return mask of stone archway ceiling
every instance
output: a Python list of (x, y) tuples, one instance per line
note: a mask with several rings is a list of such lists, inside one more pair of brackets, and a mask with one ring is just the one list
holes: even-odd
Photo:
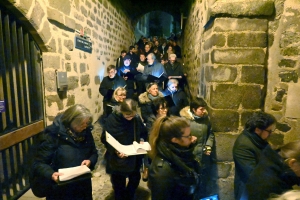
[(152, 11), (161, 11), (166, 12), (172, 15), (176, 21), (180, 21), (180, 19), (181, 13), (186, 14), (188, 13), (189, 8), (193, 1), (194, 0), (110, 0), (110, 2), (124, 11), (132, 20), (134, 22), (136, 21), (145, 14)]

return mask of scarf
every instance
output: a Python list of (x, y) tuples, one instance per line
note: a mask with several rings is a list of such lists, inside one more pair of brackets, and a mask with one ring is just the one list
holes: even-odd
[(189, 148), (179, 146), (179, 145), (171, 143), (167, 143), (163, 141), (158, 141), (157, 146), (157, 148), (158, 154), (162, 155), (165, 159), (173, 165), (174, 165), (184, 174), (191, 174), (196, 172), (197, 173), (200, 168), (200, 162), (197, 162), (197, 160), (195, 160), (195, 156), (193, 154), (194, 147), (196, 146), (196, 142), (195, 144), (191, 144)]
[(81, 133), (77, 133), (73, 132), (70, 128), (67, 128), (67, 134), (76, 142), (81, 142), (85, 140), (85, 136), (86, 130), (82, 131)]
[(157, 98), (159, 97), (159, 95), (155, 96), (154, 96), (149, 93), (147, 94), (149, 95), (147, 95), (150, 100), (152, 101)]

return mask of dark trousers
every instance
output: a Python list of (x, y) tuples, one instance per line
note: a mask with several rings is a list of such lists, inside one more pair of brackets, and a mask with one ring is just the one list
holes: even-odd
[[(141, 177), (141, 175), (139, 170), (140, 169), (136, 170), (127, 175), (113, 174), (111, 174), (111, 182), (114, 190), (115, 196), (115, 200), (133, 200), (134, 198), (135, 191), (137, 188), (139, 184)], [(126, 180), (127, 176), (129, 180), (127, 186), (126, 185)]]

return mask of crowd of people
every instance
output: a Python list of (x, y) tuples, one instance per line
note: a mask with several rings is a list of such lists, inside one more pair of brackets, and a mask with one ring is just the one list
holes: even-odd
[[(198, 200), (215, 194), (207, 185), (213, 181), (211, 175), (216, 153), (215, 137), (209, 116), (207, 102), (202, 98), (190, 98), (185, 92), (186, 77), (181, 60), (181, 51), (175, 40), (161, 40), (154, 36), (150, 42), (147, 38), (143, 37), (134, 46), (130, 46), (128, 52), (123, 50), (115, 65), (107, 65), (107, 75), (100, 83), (99, 91), (103, 98), (103, 114), (100, 121), (103, 127), (101, 139), (106, 148), (105, 159), (106, 171), (110, 176), (114, 194), (116, 200), (133, 200), (140, 180), (147, 181), (152, 200)], [(234, 194), (236, 200), (249, 200), (280, 199), (279, 195), (291, 190), (287, 195), (298, 193), (292, 190), (294, 185), (300, 185), (300, 141), (295, 141), (275, 148), (268, 140), (276, 128), (277, 121), (274, 116), (262, 111), (257, 111), (250, 116), (245, 124), (245, 128), (235, 141), (232, 152), (235, 165)], [(47, 187), (46, 199), (92, 199), (92, 187), (90, 178), (85, 179), (62, 186), (56, 185), (61, 174), (57, 169), (85, 165), (92, 170), (95, 166), (98, 157), (91, 131), (92, 116), (88, 109), (81, 105), (74, 105), (56, 117), (53, 123), (45, 129), (44, 138), (39, 147), (32, 169), (34, 176), (43, 178), (43, 184), (49, 183), (52, 187)], [(149, 142), (151, 149), (147, 154), (129, 156), (111, 146), (106, 140), (106, 132), (123, 145), (131, 145), (135, 141), (139, 143)]]

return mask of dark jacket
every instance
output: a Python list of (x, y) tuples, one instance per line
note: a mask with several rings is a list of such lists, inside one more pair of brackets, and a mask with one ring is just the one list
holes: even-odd
[[(173, 94), (167, 87), (163, 92), (163, 94), (166, 98), (169, 103), (168, 103), (170, 107), (169, 106), (169, 111), (170, 115), (174, 115), (179, 116), (179, 114), (180, 110), (189, 105), (189, 104), (186, 93), (180, 88), (175, 92)], [(174, 104), (173, 106), (171, 101), (172, 100)], [(171, 97), (171, 100), (170, 99)]]
[(141, 75), (134, 77), (137, 79), (135, 80), (146, 82), (152, 82), (148, 80), (148, 76), (151, 75), (157, 77), (162, 74), (163, 74), (159, 81), (157, 82), (163, 82), (166, 78), (166, 72), (164, 67), (160, 62), (154, 61), (155, 62), (151, 65), (147, 65), (144, 67), (144, 71)]
[[(123, 78), (123, 77), (127, 77), (126, 84), (126, 89), (134, 89), (135, 77), (134, 79), (135, 75), (139, 74), (139, 72), (137, 71), (135, 66), (131, 65), (127, 66), (123, 65), (123, 66), (119, 68), (118, 73), (119, 76)], [(130, 70), (130, 72), (124, 73), (124, 70), (127, 70), (125, 69)]]
[(198, 160), (200, 160), (203, 167), (205, 167), (206, 162), (205, 164), (204, 161), (206, 160), (202, 160), (203, 154), (203, 148), (206, 146), (214, 147), (214, 134), (212, 130), (211, 124), (208, 116), (201, 117), (197, 118), (190, 112), (190, 106), (187, 106), (180, 111), (180, 116), (190, 120), (190, 124), (191, 134), (192, 135), (197, 137), (197, 145), (196, 145), (194, 150), (194, 154)]
[[(93, 137), (91, 131), (92, 127), (86, 128), (85, 140), (81, 142), (76, 142), (67, 134), (66, 129), (61, 123), (60, 119), (62, 115), (58, 115), (55, 119), (52, 125), (48, 126), (45, 130), (45, 139), (39, 147), (37, 155), (33, 165), (33, 170), (39, 175), (51, 180), (53, 173), (58, 171), (58, 169), (71, 167), (80, 166), (83, 160), (90, 160), (91, 162), (90, 169), (93, 170), (95, 165), (97, 161), (98, 156)], [(54, 185), (53, 190), (47, 198), (48, 199), (92, 199), (92, 190), (91, 179), (86, 179), (79, 182), (72, 183), (68, 185), (64, 186), (60, 186)]]
[[(195, 159), (194, 161), (194, 156), (190, 157), (183, 157), (179, 150), (175, 156), (168, 160), (163, 154), (158, 152), (156, 156), (152, 161), (151, 165), (149, 169), (149, 176), (148, 185), (151, 191), (151, 196), (152, 200), (191, 200), (194, 198), (194, 194), (199, 183), (199, 174), (198, 176), (199, 168), (199, 164)], [(186, 165), (193, 171), (188, 173), (179, 168), (177, 164), (176, 159), (178, 159)], [(168, 150), (165, 151), (169, 152), (173, 152), (173, 150), (169, 149), (166, 144), (165, 146)]]
[(263, 154), (259, 162), (256, 167), (252, 172), (246, 184), (246, 188), (248, 195), (242, 199), (248, 200), (246, 199), (253, 200), (263, 200), (268, 199), (270, 194), (276, 194), (278, 195), (292, 189), (292, 186), (300, 184), (300, 178), (296, 176), (296, 174), (284, 163), (284, 159), (279, 155), (277, 151), (274, 151), (269, 145), (263, 150)]
[(109, 78), (108, 76), (104, 77), (100, 85), (99, 90), (100, 93), (103, 97), (103, 102), (107, 102), (111, 100), (112, 96), (112, 92), (118, 87), (124, 87), (126, 84), (125, 80), (121, 77), (120, 77), (116, 74), (114, 78)]
[[(173, 65), (169, 62), (168, 62), (164, 65), (166, 72), (169, 78), (169, 76), (181, 76), (181, 78), (174, 78), (177, 79), (179, 82), (179, 87), (183, 89), (184, 85), (186, 82), (186, 77), (184, 75), (183, 68), (181, 64), (179, 62), (175, 61)], [(169, 79), (168, 78), (165, 82), (165, 85), (167, 85), (167, 83)]]
[[(120, 144), (125, 145), (129, 145), (133, 144), (133, 140), (134, 141), (140, 142), (140, 138), (146, 139), (145, 138), (147, 137), (147, 133), (146, 129), (143, 124), (140, 117), (137, 115), (131, 120), (130, 121), (124, 118), (122, 114), (117, 111), (114, 111), (113, 113), (108, 116), (104, 129), (116, 139)], [(108, 156), (108, 157), (113, 158), (111, 157), (116, 158), (116, 151), (111, 145), (107, 144), (106, 145)], [(123, 173), (122, 168), (118, 169), (112, 169), (108, 162), (107, 166), (106, 164), (106, 169), (108, 173), (117, 173), (121, 174)], [(136, 157), (134, 160), (135, 163), (134, 168), (138, 170), (140, 165), (141, 165), (141, 157), (139, 156), (128, 156), (129, 159)]]
[(242, 193), (244, 189), (249, 176), (252, 171), (256, 166), (259, 160), (262, 153), (262, 150), (269, 144), (261, 138), (255, 133), (244, 130), (238, 137), (235, 142), (234, 144), (233, 151), (233, 157), (235, 165), (235, 169), (234, 186), (235, 199), (240, 199)]
[[(145, 124), (146, 122), (146, 126), (149, 133), (150, 130), (154, 121), (155, 121), (156, 117), (153, 112), (152, 107), (152, 100), (148, 97), (149, 93), (147, 92), (145, 92), (138, 96), (139, 103), (141, 110), (141, 114), (144, 121)], [(157, 98), (162, 97), (164, 97), (162, 93), (160, 91), (157, 97)]]

